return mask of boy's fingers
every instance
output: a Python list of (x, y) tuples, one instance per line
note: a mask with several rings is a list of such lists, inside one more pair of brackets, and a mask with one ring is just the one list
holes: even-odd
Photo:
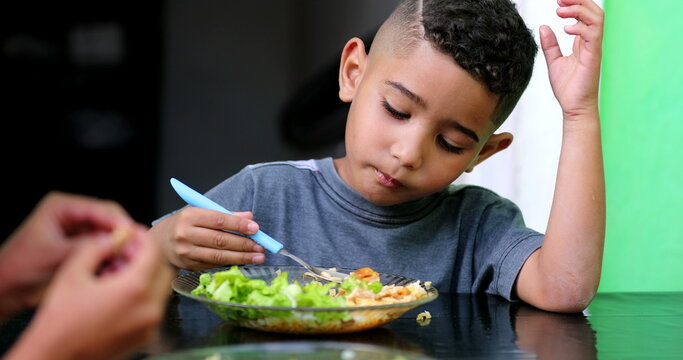
[[(579, 36), (584, 40), (589, 43), (593, 43), (597, 42), (600, 38), (600, 34), (594, 29), (583, 23), (579, 22), (572, 25), (568, 25), (563, 28), (567, 34)], [(590, 47), (592, 45), (586, 45)]]
[(553, 31), (547, 26), (543, 25), (540, 29), (540, 36), (542, 49), (547, 62), (548, 66), (556, 59), (562, 57), (561, 49), (560, 48), (556, 37)]
[(230, 264), (234, 264), (238, 265), (245, 264), (258, 264), (265, 261), (265, 255), (262, 253), (244, 252), (240, 252), (225, 250), (219, 250), (202, 247), (194, 247), (187, 256), (189, 259), (203, 263), (212, 264), (215, 266), (222, 266)]
[(245, 211), (247, 212), (233, 212), (235, 215), (252, 220), (253, 220), (253, 213), (249, 211)]
[(246, 234), (255, 234), (258, 230), (258, 224), (250, 219), (239, 216), (231, 215), (216, 211), (197, 208), (193, 208), (186, 212), (195, 218), (192, 223), (197, 226), (214, 229), (234, 231)]
[(573, 18), (588, 25), (602, 24), (602, 16), (599, 14), (579, 5), (574, 5), (567, 7), (561, 7), (557, 9), (557, 14), (562, 18)]
[(192, 243), (196, 246), (225, 250), (229, 250), (247, 252), (262, 252), (264, 251), (263, 247), (257, 244), (252, 240), (243, 236), (224, 231), (204, 228), (194, 228), (188, 231), (188, 238), (192, 238)]
[(593, 1), (589, 0), (558, 0), (558, 5), (562, 7), (570, 6), (575, 5), (579, 5), (584, 6), (594, 12), (600, 13), (603, 11), (601, 7), (597, 5), (598, 4)]
[(216, 267), (216, 265), (202, 262), (186, 258), (183, 259), (182, 267), (188, 270), (195, 271), (204, 270), (214, 268)]

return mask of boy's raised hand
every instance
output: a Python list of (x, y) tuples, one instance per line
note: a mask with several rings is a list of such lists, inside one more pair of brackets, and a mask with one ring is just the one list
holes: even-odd
[(522, 300), (544, 310), (567, 312), (581, 312), (594, 297), (600, 280), (605, 231), (605, 192), (598, 97), (604, 12), (591, 0), (558, 0), (560, 7), (556, 13), (562, 18), (577, 18), (577, 24), (565, 26), (565, 32), (575, 36), (572, 54), (563, 57), (553, 32), (547, 26), (541, 27), (541, 42), (548, 66), (550, 82), (554, 93), (562, 108), (564, 119), (561, 149), (552, 206), (542, 247), (530, 255), (519, 274), (516, 286), (517, 293)]
[(604, 12), (600, 7), (591, 0), (558, 0), (559, 7), (556, 14), (563, 18), (577, 18), (577, 24), (567, 25), (564, 29), (567, 34), (576, 35), (573, 45), (573, 54), (563, 56), (554, 32), (547, 26), (541, 26), (540, 31), (541, 45), (546, 59), (550, 81), (553, 91), (561, 106), (565, 120), (577, 120), (586, 115), (591, 116), (597, 115), (600, 66), (601, 62)]
[(255, 234), (258, 230), (258, 225), (252, 220), (253, 216), (250, 212), (237, 212), (233, 215), (225, 214), (220, 212), (190, 206), (185, 208), (177, 213), (162, 220), (150, 229), (150, 235), (163, 243), (166, 256), (171, 263), (181, 268), (192, 270), (201, 270), (228, 265), (257, 264), (265, 261), (263, 247), (246, 237), (234, 233), (247, 234)]

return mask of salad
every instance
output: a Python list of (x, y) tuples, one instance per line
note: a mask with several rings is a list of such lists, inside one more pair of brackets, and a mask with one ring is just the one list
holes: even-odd
[[(418, 281), (405, 285), (382, 285), (378, 273), (369, 268), (362, 268), (350, 273), (341, 284), (312, 281), (303, 285), (297, 280), (290, 282), (287, 272), (281, 272), (269, 283), (260, 279), (251, 279), (245, 276), (236, 265), (227, 270), (213, 273), (202, 273), (199, 278), (199, 285), (192, 291), (192, 295), (202, 295), (212, 300), (262, 307), (309, 308), (338, 308), (390, 304), (413, 301), (426, 297), (427, 293)], [(292, 312), (248, 307), (239, 309), (239, 313), (223, 314), (227, 318), (236, 318), (245, 317), (253, 319), (265, 316), (282, 317), (292, 316)], [(319, 311), (312, 313), (319, 322), (334, 320), (343, 321), (352, 320), (347, 311)]]

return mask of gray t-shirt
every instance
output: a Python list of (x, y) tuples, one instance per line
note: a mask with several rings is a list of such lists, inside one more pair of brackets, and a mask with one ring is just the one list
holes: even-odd
[[(483, 292), (512, 299), (512, 288), (521, 267), (530, 254), (541, 246), (543, 235), (525, 227), (521, 213), (513, 203), (484, 188), (473, 186), (452, 185), (439, 192), (413, 202), (390, 206), (378, 206), (366, 200), (339, 177), (331, 158), (318, 160), (275, 162), (251, 165), (207, 192), (207, 196), (228, 209), (235, 211), (252, 211), (259, 228), (285, 245), (287, 250), (313, 265), (325, 267), (356, 268), (368, 266), (379, 272), (395, 274), (432, 282), (439, 291), (465, 293)], [(296, 265), (285, 256), (267, 253), (265, 265)]]

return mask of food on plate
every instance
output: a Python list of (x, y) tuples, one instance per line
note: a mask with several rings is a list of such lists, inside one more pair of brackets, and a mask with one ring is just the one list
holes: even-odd
[(347, 275), (342, 283), (313, 280), (298, 266), (265, 266), (237, 266), (205, 272), (195, 272), (179, 275), (173, 283), (174, 290), (199, 301), (224, 320), (248, 328), (265, 331), (295, 334), (335, 334), (355, 332), (373, 328), (390, 322), (417, 306), (434, 300), (439, 292), (433, 287), (425, 289), (420, 281), (391, 274), (379, 274), (371, 268), (334, 270)]
[[(379, 274), (370, 268), (366, 267), (350, 273), (350, 277), (340, 287), (348, 293), (343, 292), (339, 295), (345, 296), (347, 306), (364, 306), (392, 304), (417, 300), (425, 297), (427, 293), (418, 281), (413, 282), (406, 285), (381, 285)], [(352, 286), (344, 286), (350, 282)]]
[[(199, 276), (199, 285), (191, 293), (195, 295), (203, 295), (213, 300), (250, 305), (299, 308), (304, 307), (320, 307), (333, 308), (392, 304), (417, 300), (427, 297), (427, 293), (417, 280), (406, 285), (381, 285), (379, 274), (370, 268), (362, 268), (350, 273), (348, 277), (340, 284), (332, 282), (324, 283), (313, 281), (303, 285), (297, 281), (289, 282), (287, 272), (280, 272), (268, 285), (265, 280), (247, 278), (236, 265), (228, 270), (214, 273), (205, 273)], [(336, 313), (337, 316), (344, 317), (344, 313)]]
[(368, 267), (358, 269), (350, 274), (356, 277), (356, 279), (360, 281), (365, 280), (369, 283), (380, 281), (380, 277), (379, 273)]
[[(341, 277), (335, 276), (330, 273), (327, 271), (323, 271), (320, 274), (328, 279), (335, 281), (341, 282), (347, 277)], [(336, 272), (337, 272), (337, 269), (335, 268), (329, 268), (329, 271)], [(314, 276), (313, 277), (311, 273), (306, 273), (305, 276), (312, 276), (313, 278), (317, 278)]]

